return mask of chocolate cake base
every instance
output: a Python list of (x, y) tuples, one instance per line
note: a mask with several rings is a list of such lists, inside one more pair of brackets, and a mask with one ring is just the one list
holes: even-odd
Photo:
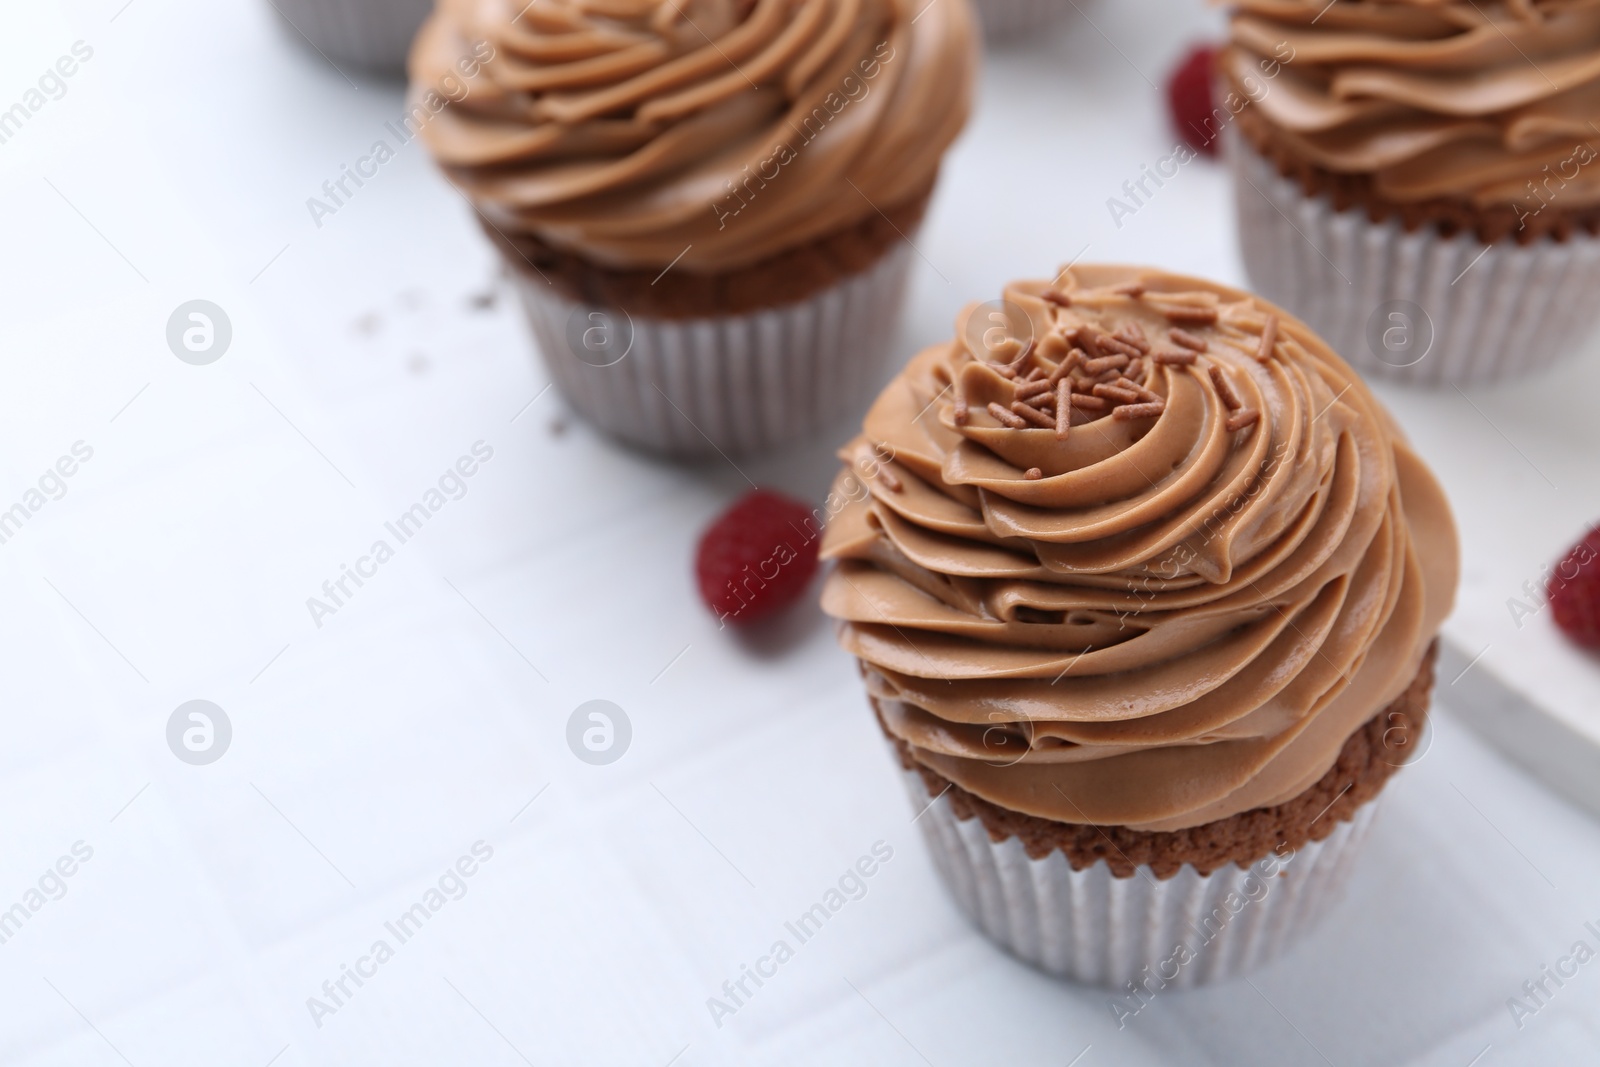
[(918, 227), (934, 188), (932, 183), (921, 193), (902, 204), (873, 211), (859, 223), (751, 265), (721, 273), (698, 273), (682, 266), (662, 269), (617, 269), (600, 266), (575, 253), (558, 248), (529, 233), (505, 233), (480, 215), (480, 224), (511, 265), (547, 280), (569, 299), (592, 306), (622, 308), (631, 315), (668, 319), (704, 318), (755, 311), (800, 302), (846, 278), (863, 273)]
[(1184, 830), (1153, 832), (1115, 826), (1063, 823), (1007, 809), (976, 796), (913, 759), (909, 744), (889, 734), (904, 768), (918, 772), (932, 798), (944, 793), (960, 821), (978, 817), (993, 842), (1019, 837), (1029, 858), (1039, 859), (1059, 849), (1075, 871), (1104, 860), (1117, 878), (1133, 877), (1137, 867), (1149, 867), (1158, 878), (1169, 878), (1187, 863), (1204, 876), (1231, 862), (1243, 869), (1284, 846), (1297, 850), (1310, 841), (1322, 840), (1361, 806), (1376, 796), (1390, 776), (1412, 754), (1407, 745), (1422, 737), (1433, 679), (1437, 642), (1428, 649), (1417, 674), (1403, 693), (1349, 737), (1329, 771), (1311, 787), (1282, 805), (1255, 809)]
[(1466, 231), (1487, 245), (1508, 239), (1525, 246), (1547, 237), (1561, 242), (1578, 234), (1600, 235), (1600, 204), (1568, 208), (1550, 203), (1520, 219), (1516, 206), (1508, 204), (1482, 208), (1464, 200), (1441, 197), (1407, 204), (1388, 200), (1378, 193), (1371, 175), (1335, 173), (1301, 157), (1277, 139), (1270, 124), (1247, 105), (1237, 116), (1236, 121), (1244, 141), (1273, 163), (1281, 175), (1296, 182), (1308, 197), (1327, 196), (1338, 211), (1359, 207), (1374, 224), (1396, 217), (1408, 234), (1429, 226), (1447, 238)]

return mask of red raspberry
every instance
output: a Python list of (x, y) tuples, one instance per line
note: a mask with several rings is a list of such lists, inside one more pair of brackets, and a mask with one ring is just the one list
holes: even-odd
[(1576, 643), (1590, 649), (1600, 650), (1600, 526), (1588, 532), (1553, 569), (1547, 582), (1546, 591), (1555, 623)]
[(1212, 157), (1217, 156), (1220, 127), (1214, 113), (1213, 82), (1217, 49), (1209, 45), (1199, 45), (1192, 48), (1169, 77), (1167, 84), (1168, 105), (1174, 128), (1182, 140), (1197, 152)]
[(695, 566), (701, 597), (720, 619), (742, 625), (767, 617), (802, 596), (817, 568), (820, 527), (812, 510), (802, 503), (770, 490), (755, 489), (738, 500), (705, 531), (698, 545)]

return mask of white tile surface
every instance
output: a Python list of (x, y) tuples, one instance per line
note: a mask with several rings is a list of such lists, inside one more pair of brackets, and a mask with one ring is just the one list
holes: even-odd
[[(1159, 998), (1121, 1031), (1104, 994), (1057, 984), (1008, 959), (966, 928), (934, 877), (852, 671), (812, 604), (759, 635), (720, 634), (693, 594), (689, 557), (702, 524), (751, 480), (818, 497), (833, 474), (832, 439), (739, 466), (669, 467), (610, 446), (565, 414), (547, 382), (465, 209), (413, 144), (319, 230), (303, 202), (400, 109), (398, 87), (345, 79), (283, 37), (265, 4), (245, 0), (74, 0), (9, 7), (0, 15), (1, 103), (80, 38), (96, 55), (0, 154), (7, 231), (0, 260), (0, 500), (9, 503), (80, 438), (96, 454), (0, 553), (0, 908), (11, 904), (79, 839), (95, 854), (0, 952), (0, 1064), (904, 1064), (1468, 1064), (1587, 1062), (1599, 1048), (1600, 963), (1584, 967), (1518, 1030), (1505, 1003), (1599, 921), (1600, 829), (1443, 714), (1425, 758), (1394, 783), (1348, 901), (1301, 946), (1253, 981)], [(903, 351), (942, 338), (961, 304), (1080, 254), (1238, 278), (1224, 172), (1195, 162), (1119, 230), (1103, 200), (1171, 148), (1154, 82), (1189, 38), (1214, 31), (1216, 15), (1179, 0), (1088, 5), (1055, 37), (991, 59), (974, 125), (951, 157), (923, 239)], [(1535, 623), (1515, 630), (1503, 602), (1597, 512), (1593, 363), (1475, 398), (1384, 391), (1451, 490), (1463, 521), (1467, 576), (1452, 635), (1553, 702), (1590, 710), (1600, 674)], [(480, 439), (495, 453), (455, 499), (319, 629), (304, 604)], [(895, 854), (854, 900), (720, 1028), (705, 1005), (879, 839)], [(479, 839), (495, 856), (319, 1028), (306, 1005)], [(209, 368), (178, 363), (162, 340), (170, 310), (197, 295), (224, 306), (236, 331), (229, 354)], [(236, 732), (225, 758), (204, 768), (174, 760), (163, 737), (173, 707), (199, 696), (224, 706)], [(566, 716), (596, 696), (625, 707), (635, 739), (621, 762), (593, 768), (566, 750)]]

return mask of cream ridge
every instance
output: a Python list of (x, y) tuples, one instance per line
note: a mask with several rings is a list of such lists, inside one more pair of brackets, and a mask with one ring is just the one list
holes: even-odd
[(1457, 199), (1479, 208), (1514, 205), (1533, 211), (1558, 195), (1562, 206), (1585, 207), (1600, 203), (1600, 125), (1600, 0), (1405, 0), (1328, 4), (1323, 0), (1236, 0), (1230, 44), (1219, 61), (1225, 74), (1238, 83), (1263, 59), (1293, 51), (1271, 93), (1253, 105), (1293, 154), (1330, 172), (1373, 176), (1375, 191), (1390, 202), (1405, 204), (1439, 198)]

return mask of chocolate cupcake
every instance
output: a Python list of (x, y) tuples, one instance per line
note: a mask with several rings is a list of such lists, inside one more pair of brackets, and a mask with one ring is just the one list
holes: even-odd
[(1239, 113), (1232, 145), (1244, 258), (1251, 282), (1262, 294), (1296, 313), (1356, 366), (1405, 381), (1437, 384), (1489, 380), (1544, 366), (1579, 348), (1599, 317), (1591, 295), (1600, 284), (1600, 70), (1600, 0), (1535, 0), (1486, 6), (1467, 0), (1405, 0), (1328, 5), (1324, 0), (1236, 0), (1231, 43), (1220, 58), (1221, 74), (1235, 92), (1252, 101)]
[(1388, 776), (1410, 755), (1425, 723), (1436, 635), (1457, 586), (1457, 541), (1440, 487), (1356, 374), (1298, 320), (1241, 291), (1152, 269), (1076, 266), (1051, 281), (1009, 286), (1003, 305), (968, 312), (1007, 320), (1010, 337), (978, 345), (963, 337), (920, 353), (877, 399), (858, 438), (845, 448), (838, 499), (853, 501), (827, 527), (822, 555), (836, 562), (822, 596), (846, 650), (858, 658), (872, 705), (912, 795), (928, 845), (957, 902), (987, 934), (1021, 958), (1053, 973), (1096, 984), (1188, 985), (1234, 975), (1264, 960), (1314, 920), (1335, 895)]
[(752, 451), (796, 439), (846, 411), (881, 383), (913, 252), (911, 242), (933, 189), (943, 153), (965, 123), (977, 52), (968, 0), (944, 0), (920, 11), (903, 0), (538, 0), (443, 0), (412, 52), (413, 85), (432, 86), (465, 54), (489, 55), (463, 92), (424, 124), (423, 136), (452, 181), (467, 195), (509, 265), (553, 377), (572, 405), (607, 432), (650, 449), (681, 454)]

